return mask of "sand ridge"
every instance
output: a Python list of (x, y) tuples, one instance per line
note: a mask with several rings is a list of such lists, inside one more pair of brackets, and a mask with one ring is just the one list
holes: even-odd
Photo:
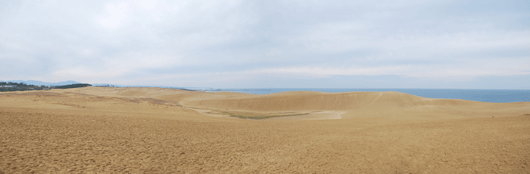
[[(73, 89), (0, 93), (0, 171), (6, 173), (215, 173), (476, 173), (530, 173), (530, 102), (506, 103), (489, 103), (460, 100), (432, 99), (394, 92), (327, 93), (313, 92), (292, 92), (263, 95), (257, 95), (225, 92), (217, 93), (156, 88), (131, 88), (89, 87)], [(241, 119), (228, 114), (252, 117), (279, 116), (262, 119)]]

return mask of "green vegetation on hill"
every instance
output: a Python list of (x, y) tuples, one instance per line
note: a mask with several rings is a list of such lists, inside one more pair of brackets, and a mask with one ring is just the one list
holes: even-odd
[(89, 84), (72, 84), (70, 85), (56, 86), (52, 88), (58, 89), (62, 89), (75, 88), (80, 88), (82, 87), (93, 86)]
[(243, 112), (222, 112), (222, 114), (226, 115), (230, 115), (231, 117), (235, 117), (243, 119), (251, 119), (258, 120), (271, 118), (278, 117), (300, 116), (304, 115), (308, 115), (310, 113), (261, 113)]
[(4, 82), (0, 82), (0, 92), (13, 91), (17, 91), (36, 90), (40, 90), (59, 89), (78, 88), (82, 87), (93, 86), (90, 84), (76, 84), (57, 86), (48, 86), (40, 85), (42, 86), (29, 85), (24, 83)]

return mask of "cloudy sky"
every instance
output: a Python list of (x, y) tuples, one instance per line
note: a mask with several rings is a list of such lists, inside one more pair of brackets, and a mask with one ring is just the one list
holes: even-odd
[(401, 1), (381, 0), (368, 1), (268, 0), (243, 1), (239, 0), (104, 1), (21, 1), (0, 0), (0, 80), (38, 80), (52, 82), (71, 80), (89, 83), (106, 83), (126, 85), (231, 88), (448, 88), (497, 89), (530, 89), (530, 0), (405, 0)]

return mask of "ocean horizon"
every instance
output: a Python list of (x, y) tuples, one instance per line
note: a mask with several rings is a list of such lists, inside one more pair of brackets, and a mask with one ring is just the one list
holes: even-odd
[(236, 92), (254, 94), (260, 95), (292, 91), (309, 91), (333, 93), (350, 92), (387, 92), (391, 91), (400, 92), (422, 97), (445, 99), (459, 99), (484, 102), (501, 103), (524, 102), (530, 102), (530, 90), (520, 89), (431, 89), (399, 88), (247, 88), (217, 89), (213, 89), (202, 89), (203, 91), (210, 92)]

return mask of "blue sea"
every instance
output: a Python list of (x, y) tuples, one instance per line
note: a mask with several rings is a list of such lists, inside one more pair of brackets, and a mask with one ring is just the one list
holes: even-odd
[(366, 89), (344, 88), (281, 88), (259, 89), (253, 88), (255, 89), (209, 89), (204, 91), (213, 92), (227, 91), (232, 92), (238, 92), (254, 94), (267, 94), (291, 91), (312, 91), (333, 93), (348, 92), (376, 92), (393, 91), (400, 92), (423, 97), (446, 99), (459, 99), (475, 101), (500, 103), (521, 102), (530, 102), (530, 90), (519, 90), (497, 89), (398, 89)]

